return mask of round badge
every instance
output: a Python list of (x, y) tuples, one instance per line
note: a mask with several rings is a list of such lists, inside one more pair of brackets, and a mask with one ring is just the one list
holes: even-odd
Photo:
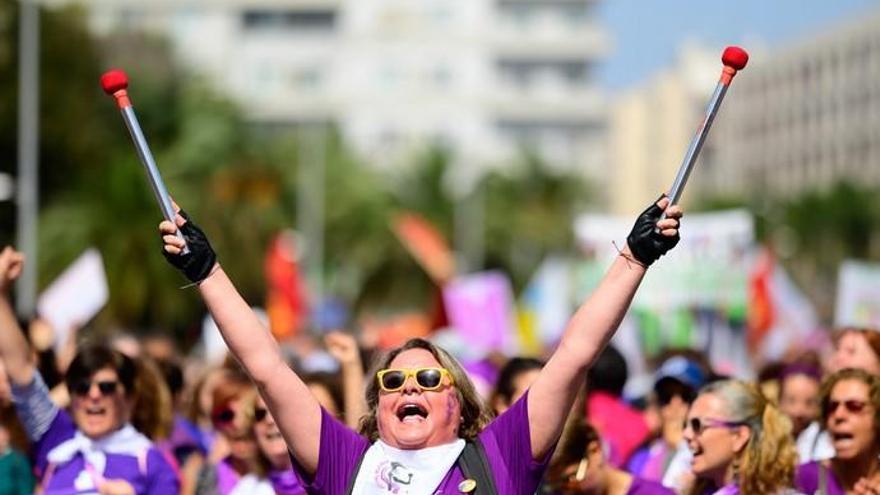
[(464, 479), (458, 486), (458, 490), (463, 493), (467, 493), (472, 492), (476, 488), (477, 484), (475, 480), (471, 479)]

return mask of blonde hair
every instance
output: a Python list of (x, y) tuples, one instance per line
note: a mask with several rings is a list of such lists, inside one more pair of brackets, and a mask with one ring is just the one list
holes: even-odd
[(494, 415), (477, 393), (473, 384), (461, 365), (447, 352), (441, 348), (423, 339), (416, 338), (408, 341), (403, 345), (393, 350), (386, 355), (371, 372), (366, 390), (367, 412), (360, 420), (359, 432), (372, 442), (378, 439), (378, 423), (377, 418), (379, 394), (379, 388), (376, 374), (379, 370), (386, 369), (395, 358), (404, 351), (415, 349), (427, 350), (451, 375), (454, 383), (454, 387), (461, 407), (461, 423), (458, 431), (459, 437), (469, 440), (475, 438), (492, 419)]
[[(721, 399), (724, 405), (727, 420), (741, 422), (751, 430), (747, 445), (738, 455), (738, 485), (741, 493), (754, 494), (771, 494), (792, 486), (797, 459), (797, 453), (791, 431), (792, 427), (790, 420), (779, 410), (775, 403), (765, 397), (756, 385), (738, 380), (724, 380), (709, 384), (701, 390), (699, 395), (711, 394)], [(708, 482), (700, 479), (688, 493), (693, 494), (703, 493)]]
[(256, 459), (253, 467), (254, 471), (260, 478), (264, 478), (273, 468), (271, 461), (265, 453), (256, 438), (256, 432), (254, 428), (256, 424), (256, 420), (255, 416), (256, 406), (259, 396), (258, 391), (254, 388), (245, 394), (242, 400), (243, 426), (256, 443)]

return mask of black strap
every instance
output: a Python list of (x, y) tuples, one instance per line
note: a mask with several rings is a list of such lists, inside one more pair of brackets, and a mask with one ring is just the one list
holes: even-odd
[[(458, 458), (456, 463), (463, 474), (465, 479), (470, 479), (476, 482), (476, 488), (469, 494), (478, 495), (497, 495), (497, 491), (489, 464), (482, 444), (478, 437), (473, 440), (467, 441), (465, 446)], [(353, 495), (353, 490), (355, 482), (366, 453), (365, 451), (358, 461), (357, 465), (351, 475), (346, 492), (347, 495)]]
[(354, 486), (360, 469), (366, 455), (366, 449), (360, 457), (355, 468), (351, 474), (347, 489), (345, 493), (348, 495), (352, 495)]
[(467, 441), (464, 449), (458, 458), (457, 463), (463, 474), (466, 479), (470, 479), (476, 482), (476, 488), (469, 493), (476, 495), (497, 495), (497, 491), (485, 451), (479, 438), (474, 438), (473, 440)]

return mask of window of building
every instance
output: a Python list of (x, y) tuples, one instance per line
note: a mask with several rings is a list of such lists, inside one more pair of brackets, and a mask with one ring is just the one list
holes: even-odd
[(335, 27), (336, 19), (336, 12), (331, 10), (246, 10), (241, 14), (242, 24), (245, 30), (254, 31), (289, 31), (312, 32), (330, 31)]
[(438, 27), (445, 27), (450, 25), (453, 19), (453, 12), (452, 7), (444, 3), (439, 3), (431, 7), (428, 14), (431, 24)]
[(305, 90), (314, 90), (320, 86), (323, 78), (320, 70), (314, 67), (303, 68), (295, 69), (292, 73), (292, 83), (295, 88)]
[(445, 90), (450, 88), (452, 83), (452, 72), (446, 64), (439, 64), (431, 69), (430, 77), (431, 81), (436, 88)]

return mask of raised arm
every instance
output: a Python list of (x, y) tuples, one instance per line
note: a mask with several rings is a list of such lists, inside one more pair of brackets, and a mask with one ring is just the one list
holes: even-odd
[(9, 288), (18, 277), (23, 269), (24, 255), (7, 246), (0, 253), (0, 357), (5, 363), (10, 381), (15, 385), (22, 386), (29, 385), (33, 380), (35, 365), (30, 359), (30, 352), (28, 344), (20, 328), (15, 314), (8, 297)]
[(357, 428), (361, 417), (367, 412), (367, 408), (364, 393), (365, 388), (364, 371), (357, 341), (354, 337), (339, 331), (335, 331), (328, 334), (325, 338), (325, 344), (329, 352), (340, 364), (340, 371), (342, 379), (345, 417), (346, 424), (352, 428)]
[(319, 404), (299, 377), (285, 362), (275, 339), (240, 295), (227, 275), (216, 261), (216, 257), (204, 233), (180, 212), (176, 220), (190, 250), (190, 254), (180, 255), (183, 243), (174, 235), (176, 227), (166, 220), (160, 224), (167, 259), (192, 281), (198, 284), (201, 295), (209, 311), (216, 322), (227, 345), (257, 386), (279, 428), (290, 450), (300, 465), (310, 473), (314, 473), (317, 467), (320, 444), (321, 412)]
[[(613, 263), (597, 288), (581, 306), (569, 322), (560, 343), (530, 388), (528, 399), (528, 412), (532, 453), (535, 459), (541, 459), (558, 439), (578, 390), (583, 384), (586, 371), (614, 333), (624, 316), (648, 266), (678, 242), (678, 220), (682, 213), (677, 206), (670, 207), (666, 219), (658, 221), (669, 200), (663, 197), (640, 215), (627, 240), (627, 245)], [(655, 227), (662, 230), (655, 233)]]

